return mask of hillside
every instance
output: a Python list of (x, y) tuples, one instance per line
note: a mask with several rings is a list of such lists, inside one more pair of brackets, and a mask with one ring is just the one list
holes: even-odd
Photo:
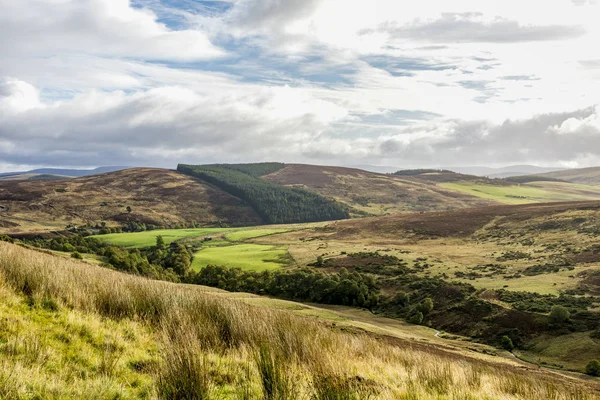
[(491, 204), (491, 202), (472, 196), (438, 187), (433, 177), (400, 176), (380, 174), (352, 168), (321, 166), (298, 164), (288, 164), (283, 168), (262, 178), (268, 181), (289, 186), (302, 187), (328, 197), (334, 198), (338, 201), (351, 207), (354, 215), (379, 215), (398, 212), (442, 210), (461, 208)]
[[(59, 180), (23, 181), (0, 181), (0, 232), (15, 234), (22, 232), (39, 232), (62, 230), (68, 225), (96, 224), (104, 221), (109, 225), (124, 224), (128, 221), (142, 222), (149, 225), (166, 226), (188, 226), (193, 223), (206, 225), (222, 222), (238, 225), (252, 225), (260, 223), (261, 219), (251, 208), (236, 198), (218, 189), (172, 170), (137, 168), (91, 176)], [(131, 212), (126, 211), (131, 206)]]
[(165, 228), (207, 226), (247, 226), (265, 223), (291, 223), (329, 220), (400, 213), (451, 210), (504, 203), (515, 204), (578, 200), (600, 200), (600, 188), (560, 181), (518, 182), (484, 178), (447, 171), (405, 171), (400, 175), (374, 173), (350, 168), (278, 163), (226, 164), (203, 166), (207, 170), (202, 177), (193, 172), (191, 177), (172, 170), (145, 168), (137, 168), (89, 176), (64, 179), (39, 179), (52, 176), (38, 175), (37, 179), (0, 181), (0, 233), (14, 234), (63, 230), (69, 225), (116, 226), (143, 224)]
[[(10, 399), (42, 398), (155, 399), (286, 399), (303, 398), (326, 399), (463, 399), (467, 398), (592, 400), (599, 394), (598, 382), (531, 367), (503, 357), (467, 354), (448, 346), (370, 333), (346, 326), (342, 330), (336, 325), (263, 305), (250, 305), (222, 292), (204, 288), (147, 280), (79, 262), (66, 260), (1, 242), (0, 247), (0, 292), (3, 299), (0, 310), (4, 323), (0, 325), (0, 397)], [(290, 310), (297, 306), (289, 303)]]
[[(582, 371), (590, 359), (600, 358), (600, 312), (600, 254), (596, 238), (600, 232), (600, 201), (492, 206), (440, 212), (400, 214), (335, 222), (324, 227), (286, 233), (255, 239), (253, 244), (286, 246), (296, 266), (309, 266), (319, 271), (338, 273), (343, 270), (371, 275), (381, 290), (379, 310), (387, 314), (417, 321), (422, 318), (430, 326), (498, 346), (503, 335), (509, 336), (523, 359), (567, 369)], [(559, 322), (548, 317), (554, 306), (566, 307), (571, 316)], [(418, 318), (416, 311), (428, 296), (433, 300), (433, 309)]]
[(600, 167), (593, 167), (589, 168), (573, 169), (532, 175), (529, 177), (533, 178), (537, 177), (546, 178), (557, 179), (573, 183), (588, 185), (600, 186)]
[(261, 177), (284, 168), (284, 163), (258, 163), (256, 164), (238, 164), (192, 165), (178, 165), (178, 171), (210, 183), (223, 190), (243, 200), (252, 207), (265, 222), (273, 224), (280, 223), (291, 223), (314, 222), (349, 218), (349, 213), (343, 205), (330, 198), (325, 197), (319, 194), (296, 187), (290, 187), (261, 179)]

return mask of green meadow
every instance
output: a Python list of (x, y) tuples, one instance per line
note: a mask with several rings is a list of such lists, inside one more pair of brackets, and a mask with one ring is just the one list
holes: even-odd
[(231, 233), (228, 233), (224, 236), (227, 240), (235, 242), (243, 241), (248, 239), (266, 236), (273, 235), (273, 234), (289, 232), (291, 229), (280, 228), (282, 229), (253, 229), (236, 231)]
[(162, 236), (166, 244), (185, 238), (207, 236), (225, 232), (232, 232), (243, 228), (198, 228), (196, 229), (164, 229), (131, 233), (121, 233), (101, 235), (91, 236), (102, 241), (112, 244), (127, 247), (134, 247), (141, 248), (153, 246), (156, 242), (156, 236)]
[(285, 247), (278, 246), (251, 244), (235, 244), (237, 245), (212, 247), (205, 248), (195, 253), (191, 269), (198, 270), (208, 265), (215, 265), (237, 267), (247, 270), (257, 271), (272, 270), (278, 269), (288, 264), (288, 253)]
[(259, 271), (279, 269), (289, 263), (289, 257), (286, 246), (279, 246), (244, 243), (244, 241), (255, 238), (288, 232), (292, 230), (291, 228), (262, 228), (250, 227), (246, 228), (214, 228), (157, 230), (133, 233), (126, 233), (99, 235), (93, 237), (115, 245), (133, 248), (142, 248), (154, 246), (157, 236), (161, 235), (167, 244), (179, 240), (192, 240), (210, 235), (214, 240), (202, 244), (202, 248), (194, 254), (192, 269), (198, 270), (207, 265), (215, 265), (237, 267), (248, 270)]

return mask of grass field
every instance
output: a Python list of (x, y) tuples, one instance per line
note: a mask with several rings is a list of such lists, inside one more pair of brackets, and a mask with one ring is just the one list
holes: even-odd
[(372, 335), (350, 329), (339, 329), (311, 318), (301, 318), (284, 310), (249, 305), (204, 288), (149, 280), (7, 244), (0, 242), (0, 294), (4, 300), (0, 305), (0, 398), (11, 399), (217, 399), (367, 399), (518, 399), (590, 400), (598, 396), (598, 382), (527, 366), (515, 360), (480, 355), (476, 357), (431, 343)]
[(292, 229), (281, 228), (277, 229), (256, 229), (242, 230), (226, 234), (225, 237), (227, 240), (235, 242), (242, 241), (249, 239), (281, 233), (289, 232)]
[(191, 269), (198, 270), (208, 265), (213, 265), (239, 267), (243, 269), (257, 271), (271, 270), (278, 269), (288, 264), (286, 247), (254, 244), (238, 244), (229, 246), (209, 247), (201, 250), (195, 253)]
[(148, 231), (131, 233), (121, 233), (101, 235), (91, 236), (102, 241), (112, 244), (127, 247), (134, 247), (141, 248), (153, 246), (156, 242), (156, 236), (162, 236), (166, 244), (170, 243), (177, 240), (192, 237), (208, 236), (220, 233), (234, 231), (243, 228), (200, 228), (196, 229), (165, 229)]
[(507, 204), (525, 204), (542, 202), (559, 201), (586, 200), (600, 199), (600, 189), (593, 187), (587, 187), (584, 185), (572, 185), (567, 183), (545, 182), (539, 182), (534, 185), (512, 185), (508, 186), (485, 184), (474, 182), (463, 181), (461, 182), (450, 182), (437, 184), (444, 188), (479, 197), (483, 199), (492, 200)]

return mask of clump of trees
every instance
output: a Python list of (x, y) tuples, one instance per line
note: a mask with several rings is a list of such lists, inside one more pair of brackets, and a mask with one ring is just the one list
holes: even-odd
[(593, 376), (600, 376), (600, 361), (596, 360), (592, 360), (587, 364), (586, 369), (586, 374)]
[(181, 172), (201, 179), (212, 184), (233, 195), (240, 198), (249, 204), (266, 223), (289, 223), (312, 222), (350, 218), (345, 206), (317, 194), (298, 188), (292, 188), (259, 179), (261, 173), (265, 170), (270, 170), (274, 168), (261, 166), (252, 167), (252, 164), (242, 166), (238, 165), (230, 166), (221, 164), (194, 166), (180, 164), (177, 169)]
[(552, 306), (551, 311), (549, 316), (551, 321), (558, 324), (566, 322), (568, 320), (570, 316), (570, 312), (564, 307), (560, 305), (556, 305)]
[(215, 287), (234, 292), (240, 291), (289, 299), (319, 303), (345, 305), (362, 307), (371, 309), (379, 304), (379, 289), (372, 277), (355, 272), (351, 273), (344, 269), (337, 273), (326, 273), (306, 268), (290, 270), (267, 271), (261, 272), (247, 271), (237, 268), (209, 265), (196, 272), (188, 275), (186, 282)]

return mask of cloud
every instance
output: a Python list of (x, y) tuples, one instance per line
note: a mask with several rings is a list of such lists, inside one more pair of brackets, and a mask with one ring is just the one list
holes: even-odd
[(132, 8), (128, 0), (18, 0), (0, 0), (0, 51), (4, 57), (8, 55), (33, 55), (37, 57), (51, 56), (60, 53), (73, 53), (152, 60), (170, 60), (187, 61), (198, 60), (223, 56), (225, 52), (212, 45), (205, 32), (190, 29), (180, 30), (171, 30), (157, 20), (156, 14), (148, 9)]
[(511, 43), (560, 40), (576, 38), (584, 34), (586, 30), (580, 26), (554, 25), (524, 25), (516, 21), (498, 17), (487, 20), (482, 13), (444, 13), (439, 19), (425, 21), (417, 20), (409, 24), (403, 25), (393, 22), (382, 24), (378, 30), (388, 33), (393, 39), (408, 39), (427, 42), (442, 43)]
[(501, 2), (424, 0), (408, 8), (394, 0), (353, 1), (341, 0), (234, 0), (202, 2), (185, 0), (0, 0), (0, 165), (61, 165), (86, 166), (111, 164), (172, 166), (178, 162), (256, 161), (276, 158), (286, 161), (347, 164), (384, 162), (399, 165), (450, 165), (458, 163), (561, 162), (590, 162), (596, 158), (597, 109), (585, 107), (600, 103), (598, 29), (592, 2), (564, 0), (523, 2), (515, 0)]
[(459, 162), (463, 164), (489, 164), (490, 160), (502, 164), (535, 162), (548, 165), (555, 165), (560, 162), (583, 160), (600, 161), (600, 107), (592, 107), (572, 112), (543, 114), (529, 119), (519, 120), (507, 120), (500, 124), (493, 124), (483, 121), (461, 121), (451, 120), (435, 125), (427, 124), (416, 130), (422, 135), (413, 138), (401, 135), (383, 138), (379, 144), (379, 150), (382, 156), (391, 159), (403, 159), (413, 163), (428, 165), (455, 165)]
[(107, 92), (87, 91), (67, 101), (59, 101), (30, 108), (18, 107), (22, 92), (16, 89), (31, 86), (23, 82), (12, 82), (10, 92), (4, 89), (0, 112), (4, 116), (0, 131), (0, 137), (20, 150), (0, 153), (0, 161), (12, 164), (31, 164), (31, 159), (40, 164), (87, 165), (114, 163), (158, 163), (170, 165), (179, 161), (199, 162), (206, 159), (260, 159), (282, 154), (281, 151), (314, 139), (324, 128), (346, 116), (346, 111), (332, 103), (313, 98), (306, 90), (289, 88), (259, 89), (245, 96), (228, 93), (218, 96), (207, 96), (187, 88), (177, 87), (164, 87), (128, 94), (122, 91)]
[(29, 110), (39, 106), (40, 102), (38, 92), (33, 86), (25, 82), (16, 79), (6, 78), (2, 78), (0, 81), (0, 112), (21, 112)]

